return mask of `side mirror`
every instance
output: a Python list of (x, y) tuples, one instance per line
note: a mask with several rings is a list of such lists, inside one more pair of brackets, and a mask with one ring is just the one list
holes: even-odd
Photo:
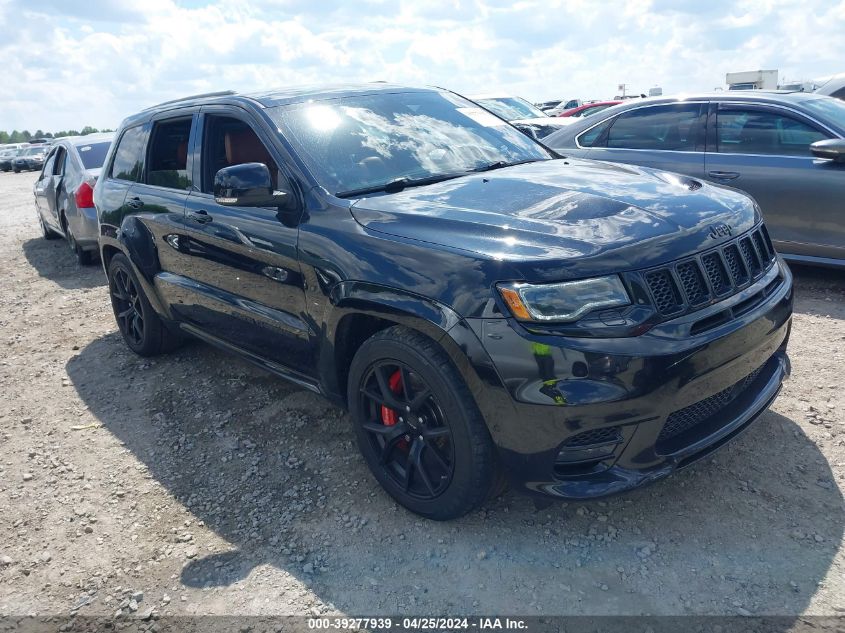
[(274, 188), (268, 167), (262, 163), (245, 163), (220, 169), (215, 176), (213, 189), (215, 201), (219, 204), (225, 206), (270, 207), (278, 207), (285, 204), (288, 193)]
[(845, 162), (845, 139), (829, 139), (815, 142), (810, 145), (810, 150), (813, 155), (819, 158), (828, 159), (838, 163)]

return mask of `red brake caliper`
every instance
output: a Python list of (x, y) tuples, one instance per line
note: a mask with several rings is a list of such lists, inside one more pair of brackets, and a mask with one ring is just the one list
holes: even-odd
[[(383, 423), (388, 426), (392, 426), (398, 423), (398, 413), (384, 405), (381, 405), (381, 415)], [(403, 388), (402, 383), (401, 372), (397, 369), (390, 377), (388, 382), (390, 390), (395, 394), (400, 394)]]
[[(389, 426), (393, 426), (397, 424), (399, 415), (396, 411), (382, 404), (381, 409), (381, 416), (383, 424)], [(400, 370), (396, 370), (390, 377), (388, 381), (388, 386), (393, 393), (398, 395), (403, 392), (403, 387), (401, 374)], [(403, 439), (396, 443), (398, 447), (402, 449), (407, 449), (408, 443)]]

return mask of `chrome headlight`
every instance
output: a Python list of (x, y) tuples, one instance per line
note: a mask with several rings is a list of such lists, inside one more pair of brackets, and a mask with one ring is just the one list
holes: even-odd
[(619, 277), (614, 275), (605, 277), (549, 284), (533, 284), (521, 283), (499, 284), (498, 289), (502, 297), (514, 315), (520, 320), (546, 322), (571, 322), (596, 309), (623, 306), (631, 304), (629, 296)]

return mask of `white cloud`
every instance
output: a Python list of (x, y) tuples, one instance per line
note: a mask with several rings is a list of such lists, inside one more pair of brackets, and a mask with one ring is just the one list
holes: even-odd
[(114, 127), (125, 116), (154, 103), (192, 93), (227, 88), (246, 90), (301, 83), (384, 80), (400, 83), (441, 85), (466, 93), (498, 90), (516, 93), (533, 100), (561, 97), (601, 98), (613, 96), (619, 82), (638, 92), (659, 84), (668, 92), (709, 90), (723, 84), (726, 71), (777, 67), (783, 79), (805, 79), (845, 71), (845, 0), (765, 0), (638, 0), (611, 2), (588, 0), (446, 0), (429, 2), (377, 0), (351, 3), (304, 0), (218, 0), (211, 2), (88, 0), (85, 4), (51, 0), (0, 0), (0, 59), (5, 79), (0, 85), (0, 129), (58, 129), (88, 125)]

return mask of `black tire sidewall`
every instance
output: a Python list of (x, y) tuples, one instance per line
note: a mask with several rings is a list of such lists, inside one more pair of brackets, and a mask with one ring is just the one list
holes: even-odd
[[(109, 294), (118, 329), (127, 345), (131, 350), (142, 356), (151, 356), (159, 353), (161, 346), (161, 333), (162, 323), (149, 302), (143, 289), (127, 257), (121, 254), (117, 254), (112, 257), (108, 267)], [(117, 317), (117, 307), (112, 293), (115, 274), (120, 269), (128, 274), (136, 288), (139, 296), (144, 327), (143, 338), (139, 345), (132, 341), (120, 327)]]
[[(439, 520), (455, 518), (473, 509), (485, 495), (479, 495), (479, 470), (486, 466), (478, 462), (476, 448), (486, 442), (492, 451), (492, 443), (485, 427), (482, 436), (470, 418), (477, 410), (475, 403), (463, 401), (468, 395), (467, 389), (457, 389), (450, 381), (463, 381), (455, 369), (444, 374), (442, 367), (443, 359), (430, 359), (418, 349), (400, 340), (377, 337), (364, 343), (351, 363), (348, 386), (348, 404), (358, 445), (372, 473), (389, 494), (403, 506), (420, 515)], [(407, 495), (385, 471), (370, 441), (370, 434), (361, 427), (363, 416), (359, 395), (361, 383), (376, 362), (401, 362), (416, 371), (431, 390), (451, 429), (454, 455), (454, 471), (448, 488), (433, 500), (422, 500)], [(482, 474), (480, 480), (489, 487), (490, 477)]]

